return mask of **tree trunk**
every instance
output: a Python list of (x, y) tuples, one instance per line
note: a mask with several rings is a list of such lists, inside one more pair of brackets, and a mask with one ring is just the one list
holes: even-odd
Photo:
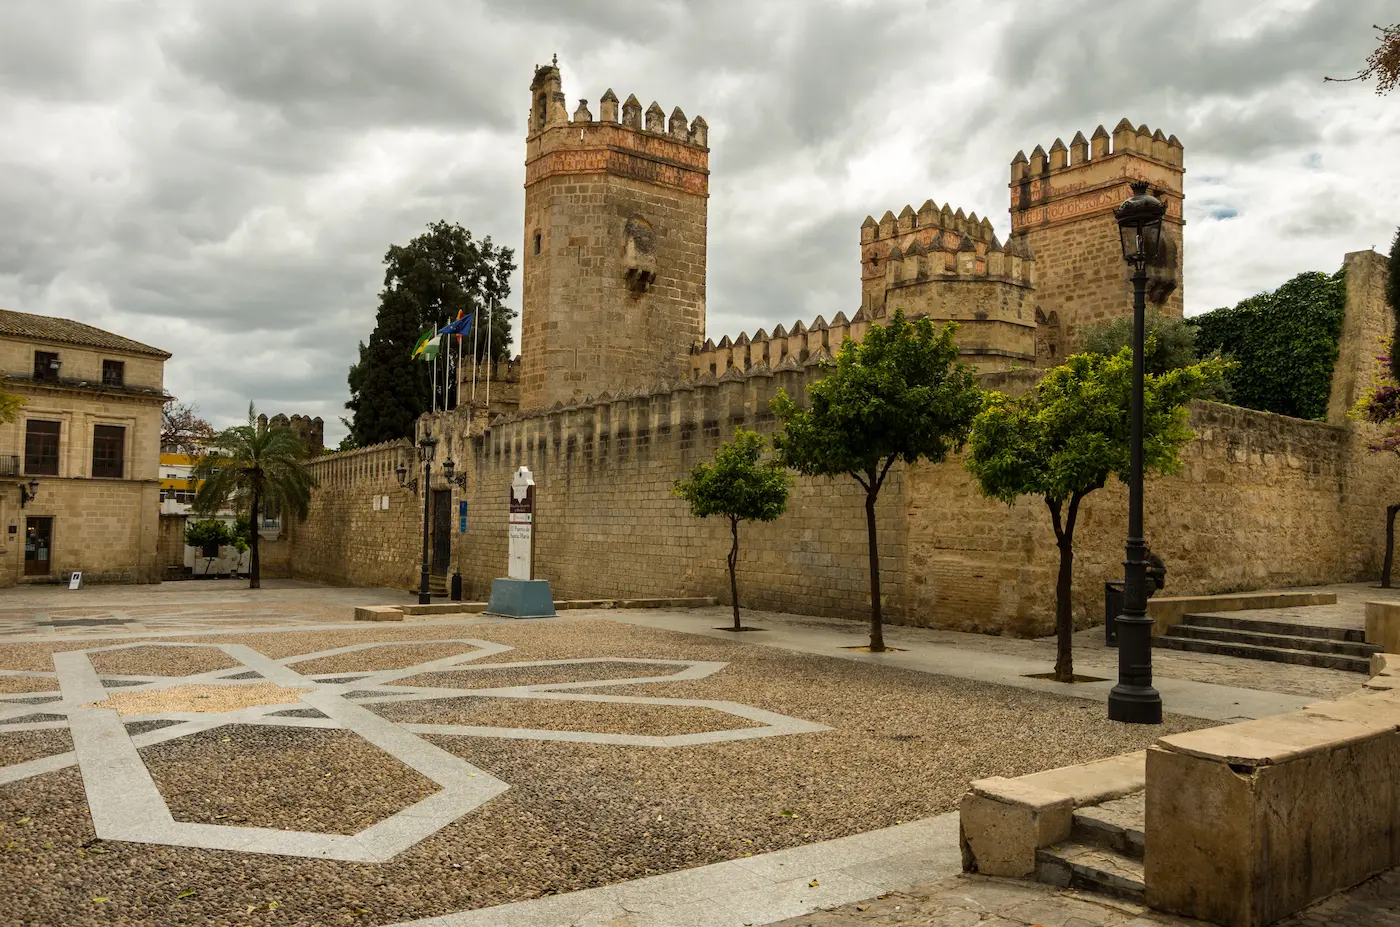
[(1385, 550), (1381, 580), (1381, 588), (1391, 588), (1394, 547), (1394, 537), (1396, 516), (1400, 511), (1400, 504), (1393, 504), (1387, 507), (1386, 536)]
[(738, 518), (731, 518), (731, 525), (733, 541), (731, 550), (728, 556), (728, 563), (733, 610), (734, 631), (742, 631), (738, 597), (736, 571), (739, 549)]
[(886, 649), (883, 639), (878, 546), (875, 507), (879, 485), (872, 471), (867, 489), (865, 506), (867, 518), (871, 601), (870, 634), (869, 650), (873, 652), (882, 652)]
[(251, 499), (250, 526), (250, 589), (260, 589), (259, 535), (258, 529), (259, 509), (259, 495), (254, 489)]
[(1056, 627), (1057, 649), (1054, 677), (1059, 682), (1074, 682), (1074, 673), (1072, 648), (1073, 622), (1072, 599), (1073, 553), (1073, 534), (1081, 495), (1076, 494), (1071, 497), (1065, 520), (1061, 523), (1061, 503), (1046, 498), (1047, 505), (1050, 509), (1060, 557), (1056, 588)]

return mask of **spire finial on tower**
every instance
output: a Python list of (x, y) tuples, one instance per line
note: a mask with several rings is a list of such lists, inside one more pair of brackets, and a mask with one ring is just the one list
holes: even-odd
[(557, 53), (552, 55), (552, 65), (557, 67)]

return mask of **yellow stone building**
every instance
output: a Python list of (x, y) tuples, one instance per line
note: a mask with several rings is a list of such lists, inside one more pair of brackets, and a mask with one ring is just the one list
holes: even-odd
[(170, 398), (163, 387), (163, 366), (170, 353), (72, 320), (0, 310), (0, 389), (20, 396), (25, 402), (14, 422), (0, 423), (0, 586), (66, 580), (73, 571), (82, 571), (87, 582), (156, 582), (160, 580), (157, 558), (160, 484), (158, 474), (162, 404)]

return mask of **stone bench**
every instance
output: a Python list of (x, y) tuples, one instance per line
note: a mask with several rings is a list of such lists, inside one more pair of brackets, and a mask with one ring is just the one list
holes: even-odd
[(960, 841), (964, 871), (1023, 879), (1036, 873), (1037, 851), (1070, 837), (1074, 810), (1137, 792), (1145, 787), (1145, 752), (1141, 751), (1074, 766), (1058, 768), (1013, 779), (998, 777), (974, 781), (960, 803)]
[(404, 621), (404, 613), (399, 606), (357, 606), (354, 610), (354, 621)]
[(1400, 863), (1400, 690), (1389, 690), (1387, 660), (1381, 660), (1384, 684), (1335, 701), (1316, 703), (1289, 714), (1164, 737), (1147, 752), (1145, 883), (1150, 907), (1231, 927), (1263, 927)]
[(484, 612), (487, 603), (481, 602), (441, 602), (424, 604), (408, 604), (394, 607), (401, 609), (404, 615), (412, 616), (441, 615), (466, 613), (473, 614)]
[(1400, 602), (1372, 601), (1365, 603), (1365, 639), (1367, 643), (1378, 645), (1387, 653), (1400, 653)]
[(1336, 604), (1336, 593), (1308, 592), (1260, 592), (1193, 596), (1154, 596), (1148, 601), (1147, 615), (1154, 620), (1153, 635), (1163, 634), (1169, 627), (1181, 623), (1186, 614), (1297, 607)]

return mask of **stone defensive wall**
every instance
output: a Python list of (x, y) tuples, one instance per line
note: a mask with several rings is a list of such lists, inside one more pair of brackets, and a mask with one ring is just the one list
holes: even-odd
[(400, 487), (394, 469), (402, 464), (413, 474), (417, 455), (409, 443), (402, 441), (324, 455), (307, 462), (318, 485), (311, 495), (308, 517), (304, 523), (291, 516), (283, 518), (285, 546), (292, 578), (340, 585), (416, 589), (420, 572), (422, 498)]
[[(692, 518), (670, 486), (740, 426), (771, 434), (775, 424), (766, 404), (780, 386), (799, 397), (821, 368), (791, 364), (783, 372), (758, 368), (656, 394), (624, 397), (497, 423), (476, 439), (453, 435), (454, 459), (468, 461), (471, 520), (456, 552), (467, 595), (482, 599), (505, 566), (506, 491), (516, 467), (528, 466), (536, 477), (536, 574), (551, 581), (557, 598), (726, 594), (727, 523)], [(1150, 544), (1168, 562), (1168, 593), (1186, 595), (1365, 579), (1380, 569), (1383, 507), (1399, 487), (1389, 459), (1365, 452), (1367, 427), (1306, 421), (1199, 401), (1190, 408), (1195, 439), (1185, 448), (1181, 473), (1148, 480), (1146, 518)], [(1025, 498), (1012, 507), (979, 497), (959, 458), (940, 465), (896, 466), (878, 502), (882, 582), (887, 615), (893, 622), (969, 631), (1037, 635), (1052, 632), (1058, 554), (1044, 501)], [(741, 526), (740, 602), (749, 607), (862, 619), (868, 611), (863, 495), (853, 479), (797, 478), (787, 513), (775, 523)], [(1103, 620), (1103, 581), (1121, 578), (1127, 491), (1115, 483), (1084, 500), (1076, 533), (1075, 608), (1077, 625), (1089, 626)], [(1028, 370), (1018, 377), (988, 375), (989, 386), (1022, 387), (1036, 375)], [(440, 416), (433, 430), (451, 429), (450, 417)]]
[[(506, 499), (514, 470), (527, 465), (536, 477), (536, 570), (560, 599), (715, 595), (727, 599), (728, 524), (693, 518), (670, 488), (740, 426), (770, 435), (777, 425), (767, 405), (781, 387), (801, 403), (829, 354), (806, 329), (800, 346), (787, 337), (729, 344), (724, 374), (599, 397), (547, 411), (498, 417), (488, 426), (454, 411), (420, 419), (441, 441), (437, 458), (452, 456), (467, 482), (455, 498), (469, 501), (468, 531), (453, 536), (453, 555), (468, 597), (482, 599), (506, 565)], [(1400, 475), (1390, 455), (1368, 452), (1377, 430), (1339, 414), (1330, 422), (1307, 421), (1205, 401), (1190, 406), (1194, 438), (1183, 451), (1181, 472), (1147, 482), (1146, 525), (1149, 544), (1167, 562), (1167, 595), (1191, 595), (1370, 579), (1380, 571), (1385, 506), (1400, 496)], [(1058, 554), (1044, 501), (1026, 498), (1011, 506), (979, 497), (959, 458), (940, 465), (895, 466), (879, 500), (879, 538), (886, 616), (894, 623), (1030, 636), (1051, 633)], [(869, 613), (863, 494), (853, 479), (796, 478), (787, 513), (776, 522), (741, 526), (740, 596), (745, 607), (862, 619)], [(416, 586), (421, 534), (421, 498), (398, 488), (393, 468), (412, 456), (405, 443), (322, 457), (312, 465), (321, 481), (307, 524), (289, 523), (295, 576), (357, 585)], [(1075, 615), (1080, 627), (1103, 621), (1103, 581), (1121, 578), (1126, 516), (1126, 488), (1115, 482), (1085, 498), (1075, 536)], [(1384, 259), (1367, 251), (1347, 258), (1348, 303), (1333, 391), (1353, 394), (1378, 368), (1369, 343), (1385, 330), (1387, 310), (1380, 296)], [(982, 387), (1016, 394), (1034, 383), (1040, 372), (1022, 369), (978, 374)], [(753, 347), (781, 345), (782, 360), (771, 367)], [(372, 498), (388, 494), (390, 509), (374, 509)]]
[[(801, 366), (791, 354), (777, 371), (764, 365), (649, 392), (600, 399), (560, 409), (498, 421), (484, 434), (468, 438), (458, 417), (447, 414), (423, 419), (468, 473), (469, 525), (454, 551), (468, 597), (486, 598), (492, 580), (504, 573), (507, 551), (505, 528), (509, 479), (520, 465), (529, 466), (536, 480), (535, 555), (538, 577), (550, 579), (555, 598), (681, 596), (727, 589), (728, 522), (690, 517), (685, 503), (672, 494), (671, 485), (742, 427), (770, 434), (776, 424), (767, 404), (780, 388), (804, 402), (807, 384), (820, 375), (820, 358), (814, 356)], [(744, 606), (859, 618), (869, 601), (863, 492), (853, 480), (816, 480), (798, 477), (786, 515), (776, 523), (741, 525), (740, 596)], [(882, 579), (891, 612), (903, 613), (902, 475), (892, 472), (884, 490), (891, 504), (880, 508)]]

